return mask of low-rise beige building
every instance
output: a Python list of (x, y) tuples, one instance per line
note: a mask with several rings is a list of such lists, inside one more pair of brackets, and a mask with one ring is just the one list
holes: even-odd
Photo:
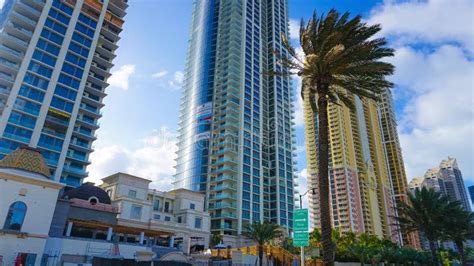
[(171, 247), (176, 247), (188, 254), (209, 248), (210, 228), (210, 216), (204, 209), (204, 195), (200, 193), (184, 189), (180, 189), (164, 192), (149, 188), (151, 180), (146, 179), (123, 173), (117, 173), (102, 179), (103, 183), (100, 187), (106, 191), (110, 197), (113, 205), (118, 207), (117, 224), (121, 225), (154, 230), (161, 230), (175, 233), (170, 239), (163, 239), (161, 245), (167, 245)]

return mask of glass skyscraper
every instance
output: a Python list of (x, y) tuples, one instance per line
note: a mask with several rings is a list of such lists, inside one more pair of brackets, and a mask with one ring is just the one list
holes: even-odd
[(270, 70), (281, 71), (276, 53), (287, 54), (280, 41), (281, 34), (288, 35), (288, 6), (286, 0), (270, 0), (266, 1), (252, 0), (203, 0), (193, 2), (193, 14), (181, 106), (175, 186), (205, 193), (208, 209), (212, 217), (211, 230), (228, 235), (239, 235), (244, 225), (253, 222), (271, 221), (291, 229), (293, 221), (294, 195), (294, 146), (292, 90), (290, 77), (273, 77), (262, 73)]
[(103, 106), (102, 100), (106, 95), (104, 91), (108, 85), (107, 81), (122, 27), (126, 9), (128, 5), (126, 0), (6, 0), (0, 14), (0, 158), (23, 145), (38, 148), (46, 160), (51, 170), (51, 179), (58, 180), (70, 186), (78, 186), (87, 175), (86, 166), (90, 163), (88, 158), (92, 150), (91, 145), (95, 138), (94, 132), (99, 128), (98, 120), (101, 116), (100, 110)]

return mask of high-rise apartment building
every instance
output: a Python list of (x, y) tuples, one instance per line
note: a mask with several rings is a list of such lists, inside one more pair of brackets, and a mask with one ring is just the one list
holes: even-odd
[(459, 201), (467, 212), (471, 210), (465, 186), (462, 175), (455, 158), (448, 157), (448, 159), (441, 161), (439, 167), (428, 169), (423, 177), (414, 178), (409, 185), (410, 190), (413, 191), (418, 188), (427, 187), (439, 192), (449, 197), (450, 200), (455, 201)]
[(192, 23), (182, 98), (175, 184), (176, 188), (185, 188), (206, 193), (207, 206), (211, 215), (211, 230), (229, 235), (240, 235), (243, 225), (256, 221), (270, 221), (291, 228), (293, 221), (294, 195), (294, 160), (292, 87), (290, 77), (273, 77), (261, 74), (268, 70), (281, 71), (275, 52), (287, 54), (280, 41), (281, 34), (288, 35), (288, 5), (286, 0), (271, 0), (267, 1), (247, 0), (224, 1), (205, 0), (194, 1)]
[[(330, 195), (333, 227), (343, 232), (351, 231), (357, 233), (367, 232), (399, 242), (400, 240), (398, 232), (394, 226), (395, 203), (382, 134), (381, 123), (379, 118), (380, 112), (378, 104), (371, 100), (362, 100), (355, 96), (351, 96), (355, 106), (355, 110), (351, 110), (347, 107), (330, 104), (328, 108), (330, 148), (329, 173), (330, 181)], [(318, 188), (318, 169), (317, 158), (318, 154), (317, 141), (317, 117), (313, 115), (309, 101), (309, 97), (305, 97), (304, 109), (308, 168), (308, 187), (313, 188)], [(310, 210), (313, 226), (319, 227), (319, 210), (318, 193), (310, 195)]]
[(86, 166), (90, 163), (88, 158), (92, 150), (91, 145), (95, 138), (95, 132), (99, 127), (97, 120), (101, 117), (102, 100), (105, 96), (105, 90), (115, 54), (127, 6), (127, 0), (7, 0), (1, 10), (0, 21), (0, 158), (21, 146), (26, 145), (40, 149), (51, 170), (51, 179), (58, 180), (70, 186), (78, 186), (87, 175)]
[[(398, 136), (397, 128), (397, 124), (393, 100), (390, 89), (388, 90), (382, 95), (379, 107), (381, 128), (382, 130), (382, 139), (386, 153), (389, 176), (393, 187), (394, 195), (397, 205), (403, 202), (405, 204), (409, 203), (407, 194), (408, 190), (408, 183), (404, 166), (401, 148)], [(415, 248), (420, 248), (418, 234), (414, 233), (402, 234), (404, 245), (409, 245)]]
[(471, 201), (471, 202), (474, 207), (474, 184), (473, 186), (469, 186), (468, 189), (469, 194)]

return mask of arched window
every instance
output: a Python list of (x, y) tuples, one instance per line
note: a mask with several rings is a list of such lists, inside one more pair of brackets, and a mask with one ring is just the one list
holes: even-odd
[(3, 229), (6, 230), (13, 230), (20, 231), (23, 224), (27, 209), (27, 208), (26, 204), (20, 201), (18, 201), (11, 204), (9, 209)]

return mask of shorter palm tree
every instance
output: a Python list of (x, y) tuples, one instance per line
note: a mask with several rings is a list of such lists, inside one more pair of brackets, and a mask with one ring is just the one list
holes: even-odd
[(437, 253), (437, 243), (441, 238), (444, 231), (445, 224), (442, 222), (446, 220), (446, 215), (451, 211), (457, 208), (457, 202), (450, 202), (447, 196), (433, 190), (425, 187), (421, 189), (416, 189), (414, 193), (408, 193), (409, 200), (409, 204), (401, 202), (400, 206), (397, 207), (399, 216), (396, 218), (402, 230), (407, 233), (421, 231), (428, 241), (432, 256), (433, 265), (439, 265)]
[(247, 237), (257, 242), (258, 250), (259, 261), (259, 265), (262, 266), (263, 264), (264, 245), (268, 243), (272, 240), (282, 235), (282, 229), (278, 224), (268, 223), (260, 223), (256, 222), (254, 223), (245, 225), (242, 234)]
[(463, 209), (459, 202), (457, 208), (450, 211), (446, 218), (445, 224), (444, 239), (447, 240), (452, 240), (456, 246), (457, 250), (458, 250), (462, 265), (466, 265), (466, 261), (464, 247), (464, 242), (468, 240), (474, 240), (474, 213), (468, 212)]

